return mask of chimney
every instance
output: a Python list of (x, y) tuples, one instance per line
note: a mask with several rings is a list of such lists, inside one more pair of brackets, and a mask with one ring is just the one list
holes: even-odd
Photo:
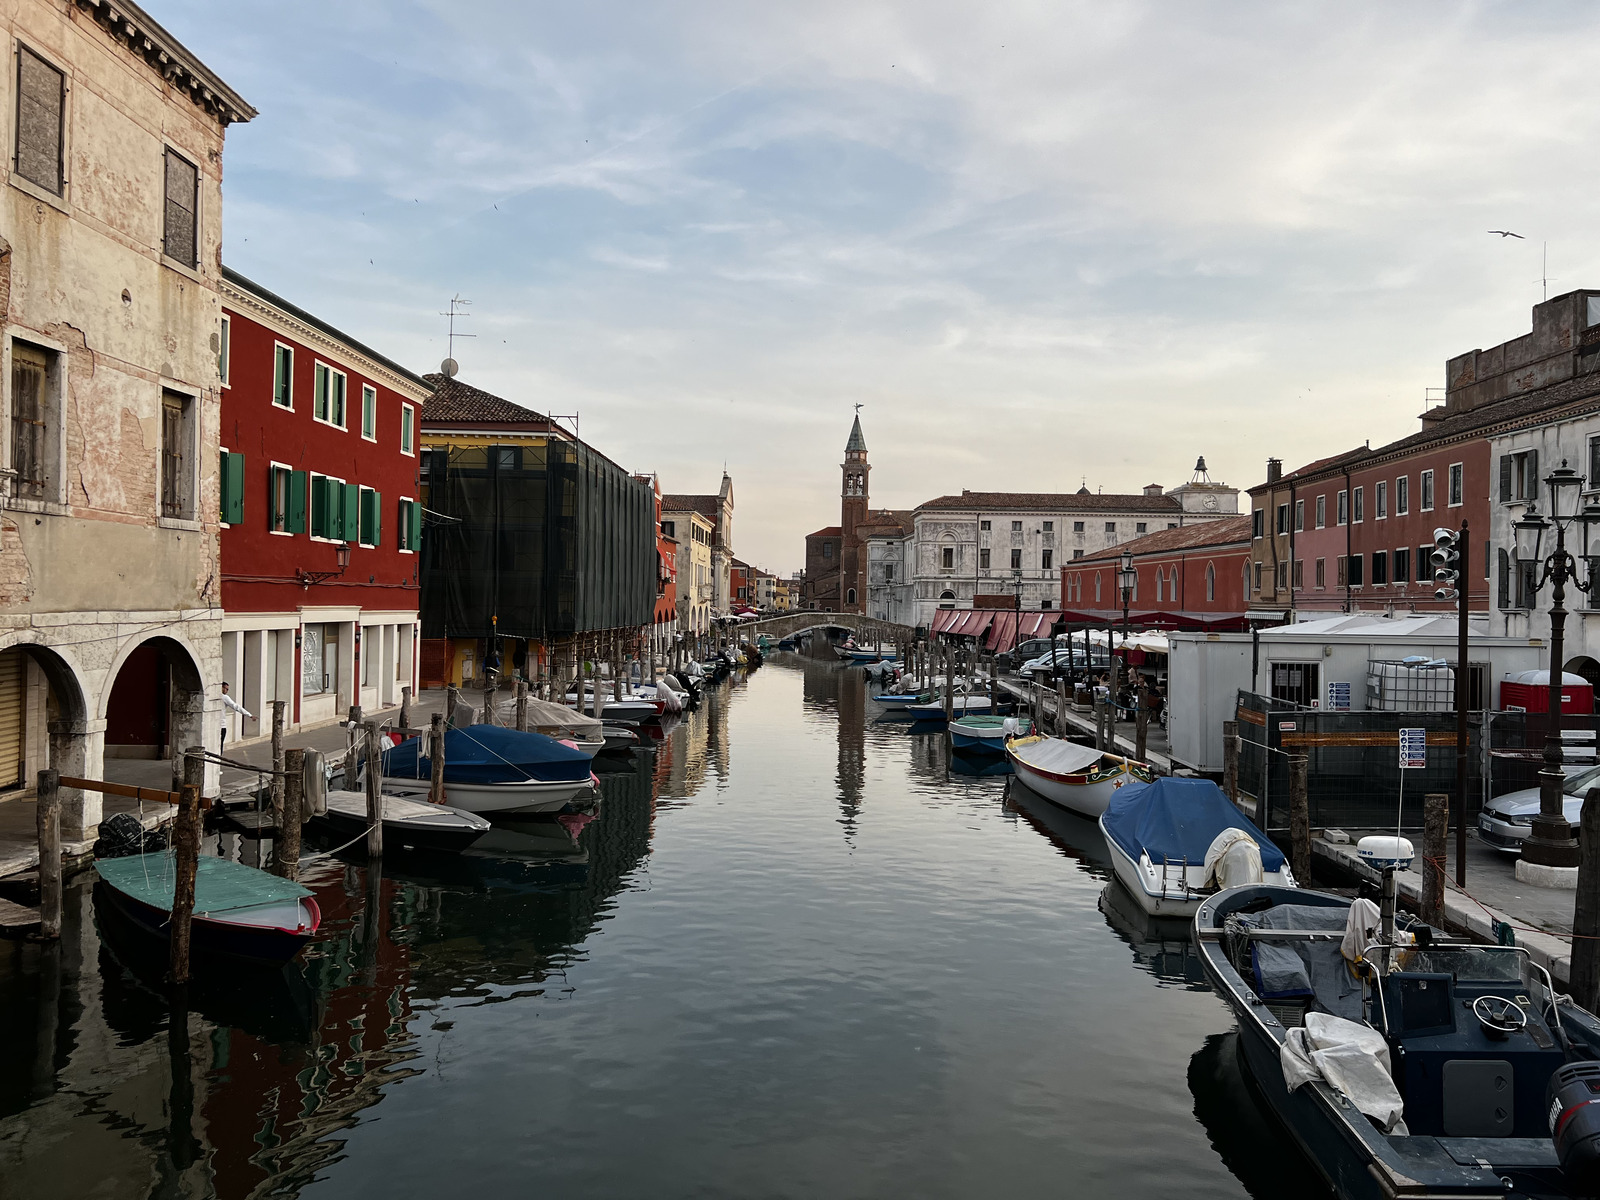
[(1161, 497), (1164, 493), (1164, 489), (1162, 485), (1158, 483), (1153, 483), (1143, 487), (1143, 494), (1147, 497)]
[(1282, 467), (1281, 460), (1274, 458), (1267, 459), (1267, 473), (1266, 482), (1270, 484), (1279, 482), (1282, 476)]

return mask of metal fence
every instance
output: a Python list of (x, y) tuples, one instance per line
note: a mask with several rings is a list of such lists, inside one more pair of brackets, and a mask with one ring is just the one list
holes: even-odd
[[(1430, 793), (1453, 793), (1457, 771), (1455, 714), (1446, 712), (1336, 712), (1306, 708), (1241, 689), (1236, 710), (1240, 740), (1239, 788), (1257, 802), (1257, 824), (1270, 832), (1289, 829), (1290, 755), (1302, 754), (1308, 758), (1308, 802), (1312, 827), (1391, 828), (1422, 829), (1424, 796)], [(1474, 824), (1483, 799), (1482, 713), (1469, 716), (1467, 821)], [(1399, 765), (1399, 732), (1403, 727), (1426, 730), (1425, 767), (1402, 770)]]

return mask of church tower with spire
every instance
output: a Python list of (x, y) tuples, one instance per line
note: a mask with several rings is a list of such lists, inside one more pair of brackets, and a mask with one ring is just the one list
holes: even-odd
[(869, 498), (867, 448), (857, 411), (846, 447), (842, 471), (841, 516), (840, 522), (841, 544), (839, 587), (839, 604), (841, 613), (865, 613), (867, 597), (867, 552), (859, 531), (868, 522)]

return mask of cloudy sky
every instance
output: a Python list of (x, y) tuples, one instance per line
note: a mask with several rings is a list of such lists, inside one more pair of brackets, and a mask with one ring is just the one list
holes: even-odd
[(1411, 433), (1448, 356), (1526, 332), (1548, 240), (1550, 294), (1600, 284), (1600, 88), (1594, 81), (1600, 9), (1582, 4), (1008, 3), (589, 3), (147, 0), (149, 9), (262, 112), (228, 135), (225, 252), (230, 265), (421, 371), (444, 357), (446, 301), (470, 298), (474, 339), (456, 344), (464, 379), (545, 412), (581, 414), (581, 435), (630, 469), (659, 472), (666, 491), (714, 491), (725, 463), (736, 484), (735, 550), (771, 570), (799, 568), (805, 532), (838, 520), (839, 461), (857, 401), (871, 451), (873, 503), (902, 508), (960, 488), (1047, 491), (1181, 483), (1203, 453), (1215, 478), (1248, 487), (1272, 454), (1289, 464)]

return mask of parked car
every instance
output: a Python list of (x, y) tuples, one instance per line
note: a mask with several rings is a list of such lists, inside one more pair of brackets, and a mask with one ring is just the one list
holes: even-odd
[(1050, 650), (1052, 643), (1050, 638), (1034, 638), (1022, 642), (1013, 648), (999, 653), (996, 657), (997, 666), (1001, 672), (1011, 672), (1017, 670), (1018, 666)]
[(1047, 650), (1021, 666), (1017, 672), (1024, 676), (1041, 676), (1047, 680), (1060, 676), (1075, 678), (1083, 672), (1086, 663), (1091, 674), (1109, 670), (1111, 661), (1104, 650), (1097, 648), (1086, 657), (1082, 646), (1072, 649), (1058, 645), (1053, 652)]
[[(1540, 790), (1536, 787), (1507, 793), (1493, 799), (1484, 805), (1478, 820), (1479, 837), (1489, 846), (1506, 853), (1520, 853), (1522, 841), (1531, 834), (1531, 821), (1540, 810)], [(1572, 829), (1573, 836), (1577, 835), (1583, 801), (1589, 790), (1600, 785), (1600, 765), (1579, 765), (1565, 766), (1566, 779), (1563, 790), (1563, 813)]]

